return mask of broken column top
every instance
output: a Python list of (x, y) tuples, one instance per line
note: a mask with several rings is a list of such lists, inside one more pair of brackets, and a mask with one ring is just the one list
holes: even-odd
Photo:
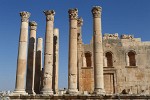
[(98, 6), (94, 6), (92, 9), (92, 11), (91, 11), (93, 15), (93, 17), (98, 18), (96, 17), (101, 17), (102, 7)]
[(83, 21), (82, 17), (81, 17), (77, 19), (77, 24), (79, 27), (83, 25)]
[(37, 26), (37, 23), (34, 21), (30, 21), (29, 24), (31, 26)]
[(44, 10), (46, 11), (42, 11), (44, 12), (46, 16), (49, 15), (55, 15), (55, 11), (53, 10)]
[(58, 36), (59, 34), (59, 29), (58, 28), (54, 28), (54, 36)]
[(43, 38), (42, 37), (38, 37), (39, 40), (43, 40)]
[(30, 29), (32, 30), (36, 30), (37, 28), (37, 23), (34, 21), (30, 21), (32, 22), (29, 22)]
[(26, 11), (22, 11), (21, 13), (20, 11), (21, 21), (24, 22), (28, 22), (29, 20), (29, 18), (31, 14), (30, 13)]
[(78, 9), (76, 8), (72, 9), (70, 9), (68, 10), (69, 16), (70, 19), (73, 20), (75, 19), (76, 21), (78, 17)]

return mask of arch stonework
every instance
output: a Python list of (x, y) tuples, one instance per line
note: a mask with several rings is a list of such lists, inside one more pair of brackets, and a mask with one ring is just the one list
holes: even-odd
[(132, 66), (136, 66), (136, 52), (132, 50), (130, 50), (130, 52), (129, 50), (127, 54), (128, 58), (129, 62), (128, 61), (129, 64), (127, 65)]
[(104, 53), (105, 57), (104, 55), (105, 59), (103, 60), (107, 60), (103, 62), (107, 63), (105, 65), (105, 67), (113, 67), (113, 53), (111, 51), (107, 51)]
[(85, 55), (86, 63), (87, 67), (91, 67), (92, 65), (92, 53), (88, 51), (84, 53)]

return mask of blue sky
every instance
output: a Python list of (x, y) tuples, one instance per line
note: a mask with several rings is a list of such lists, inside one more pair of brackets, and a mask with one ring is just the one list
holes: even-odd
[(83, 43), (89, 43), (92, 37), (92, 17), (91, 10), (94, 5), (101, 6), (103, 10), (102, 13), (102, 30), (103, 34), (106, 33), (111, 33), (128, 34), (132, 34), (136, 37), (141, 37), (143, 41), (149, 41), (150, 39), (150, 0), (0, 0), (0, 90), (14, 90), (15, 86), (16, 69), (17, 61), (18, 44), (20, 27), (20, 20), (19, 11), (27, 11), (31, 13), (30, 21), (36, 21), (38, 24), (37, 37), (44, 37), (45, 33), (45, 24), (46, 26), (45, 16), (42, 10), (49, 10), (53, 9), (56, 13), (55, 18), (55, 22), (54, 27), (59, 28), (60, 30), (60, 50), (59, 83), (59, 87), (62, 88), (67, 87), (68, 79), (67, 80), (68, 66), (68, 43), (69, 33), (68, 26), (69, 28), (68, 15), (68, 8), (78, 8), (79, 13), (79, 17), (82, 17), (84, 21), (82, 31), (83, 35)]

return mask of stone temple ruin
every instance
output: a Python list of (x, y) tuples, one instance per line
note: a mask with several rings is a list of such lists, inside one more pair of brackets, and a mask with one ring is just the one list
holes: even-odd
[[(72, 95), (85, 95), (92, 96), (105, 95), (105, 96), (101, 98), (114, 98), (109, 95), (118, 94), (139, 95), (150, 95), (150, 61), (149, 63), (150, 55), (150, 42), (141, 42), (141, 38), (135, 38), (131, 35), (124, 34), (119, 37), (118, 33), (112, 34), (105, 34), (102, 38), (101, 20), (101, 16), (102, 8), (98, 6), (92, 7), (93, 23), (93, 37), (89, 45), (82, 42), (82, 31), (83, 19), (78, 17), (78, 9), (69, 9), (69, 50), (68, 73), (68, 89), (65, 96), (69, 95), (69, 98)], [(41, 38), (36, 39), (36, 33), (37, 23), (34, 21), (29, 22), (30, 13), (25, 11), (20, 13), (21, 19), (21, 23), (19, 44), (18, 57), (17, 61), (16, 84), (14, 92), (12, 93), (12, 97), (16, 95), (38, 95), (59, 96), (58, 82), (59, 50), (59, 29), (54, 27), (54, 20), (55, 10), (48, 10), (44, 12), (46, 19), (46, 31), (45, 36), (44, 59), (44, 65), (42, 70), (42, 57), (43, 39)], [(30, 28), (30, 33), (29, 46), (28, 44), (28, 21)], [(26, 65), (27, 66), (26, 85), (25, 83)], [(28, 54), (26, 53), (28, 49)], [(125, 98), (128, 96), (126, 95)]]
[[(54, 22), (54, 18), (55, 12), (52, 10), (46, 10), (48, 11), (44, 11), (44, 12), (46, 16), (46, 28), (45, 41), (44, 60), (44, 70), (42, 70), (42, 57), (43, 39), (38, 37), (36, 46), (36, 35), (37, 23), (34, 21), (29, 22), (30, 30), (30, 36), (29, 43), (28, 47), (27, 47), (28, 41), (28, 23), (30, 15), (30, 13), (25, 11), (20, 13), (21, 19), (20, 39), (19, 40), (19, 47), (17, 63), (16, 83), (14, 94), (41, 94), (39, 93), (46, 94), (50, 94), (57, 93), (58, 91), (58, 59), (59, 51), (58, 53), (59, 43), (59, 30), (53, 26)], [(26, 90), (25, 87), (25, 79), (24, 79), (26, 71), (26, 66), (27, 66), (26, 85)], [(27, 49), (28, 48), (28, 55), (27, 53)]]

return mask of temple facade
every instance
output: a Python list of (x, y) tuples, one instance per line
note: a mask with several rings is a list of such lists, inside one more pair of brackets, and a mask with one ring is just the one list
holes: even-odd
[[(104, 73), (103, 71), (104, 79), (104, 87), (106, 94), (125, 93), (137, 94), (144, 93), (149, 94), (150, 90), (150, 61), (149, 63), (150, 55), (150, 42), (142, 42), (140, 38), (135, 38), (131, 35), (124, 34), (119, 37), (118, 33), (110, 34), (107, 33), (103, 35), (103, 67)], [(93, 51), (93, 39), (92, 39), (90, 44), (83, 44), (82, 42), (82, 46), (77, 49), (82, 48), (82, 55), (80, 59), (82, 59), (83, 60), (78, 60), (78, 63), (82, 63), (81, 64), (78, 69), (79, 73), (79, 81), (78, 85), (79, 87), (79, 91), (87, 91), (92, 93), (94, 90), (94, 70)]]

